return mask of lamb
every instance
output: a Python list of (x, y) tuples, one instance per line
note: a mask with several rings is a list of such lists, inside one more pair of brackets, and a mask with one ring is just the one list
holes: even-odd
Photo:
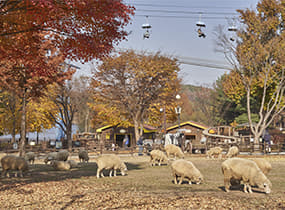
[(127, 168), (125, 164), (117, 155), (112, 154), (110, 155), (106, 155), (98, 157), (95, 161), (96, 162), (98, 167), (97, 172), (97, 178), (100, 178), (100, 174), (103, 178), (104, 176), (103, 171), (104, 169), (109, 170), (110, 170), (109, 176), (111, 177), (112, 175), (112, 170), (114, 174), (115, 177), (116, 175), (116, 171), (118, 168), (123, 176), (125, 175), (125, 171), (127, 171)]
[(160, 167), (161, 163), (162, 162), (167, 161), (167, 162), (169, 161), (165, 154), (162, 151), (158, 150), (152, 150), (150, 153), (150, 160), (151, 166), (155, 166), (157, 160), (159, 162), (158, 164)]
[(234, 146), (230, 147), (227, 154), (226, 155), (227, 158), (231, 158), (237, 156), (239, 152), (239, 150), (237, 146)]
[(51, 162), (52, 167), (57, 170), (63, 171), (70, 170), (71, 166), (67, 161), (63, 161), (53, 160)]
[(243, 181), (244, 185), (244, 192), (247, 193), (252, 193), (251, 186), (257, 186), (262, 189), (263, 189), (266, 194), (270, 193), (271, 191), (272, 184), (271, 183), (264, 174), (259, 168), (255, 162), (251, 160), (240, 158), (231, 158), (229, 159), (228, 159), (222, 163), (222, 171), (224, 175), (224, 179), (225, 191), (229, 192), (230, 187), (230, 183), (236, 180), (238, 182)]
[(70, 166), (70, 168), (74, 168), (78, 167), (77, 161), (76, 163), (74, 160), (68, 160), (66, 161)]
[(184, 178), (186, 178), (189, 180), (189, 184), (193, 184), (191, 183), (194, 182), (197, 184), (198, 184), (202, 183), (203, 179), (203, 175), (200, 172), (194, 165), (191, 161), (188, 161), (181, 159), (174, 161), (171, 166), (172, 170), (172, 173), (174, 177), (174, 183), (177, 184), (177, 179), (179, 177), (181, 177), (179, 182), (178, 184), (181, 184)]
[[(2, 171), (2, 176), (6, 176), (9, 177), (9, 170), (18, 170), (19, 172), (20, 177), (23, 177), (23, 172), (28, 171), (28, 163), (25, 159), (25, 158), (12, 155), (6, 155), (1, 159)], [(17, 177), (17, 173), (15, 173), (15, 177)]]
[(210, 148), (210, 150), (208, 150), (206, 154), (207, 154), (207, 158), (211, 158), (213, 159), (215, 155), (217, 155), (219, 160), (220, 159), (222, 158), (222, 153), (223, 149), (220, 147), (212, 147), (214, 148)]
[(68, 151), (64, 150), (57, 152), (52, 152), (48, 154), (44, 160), (44, 161), (46, 164), (50, 161), (52, 160), (65, 161), (67, 160), (69, 155)]
[(80, 150), (78, 154), (78, 156), (81, 163), (81, 159), (83, 163), (84, 162), (86, 161), (88, 164), (89, 159), (88, 152), (85, 150)]
[(26, 161), (28, 161), (30, 164), (34, 164), (35, 158), (35, 153), (33, 152), (27, 152), (24, 157)]
[(252, 159), (257, 165), (264, 174), (266, 175), (271, 171), (272, 167), (270, 163), (266, 160), (261, 158), (255, 158), (257, 159)]
[(184, 158), (184, 155), (180, 147), (177, 146), (172, 144), (169, 144), (165, 146), (165, 150), (168, 158), (170, 158), (170, 155), (174, 155), (175, 160), (177, 158), (175, 157)]

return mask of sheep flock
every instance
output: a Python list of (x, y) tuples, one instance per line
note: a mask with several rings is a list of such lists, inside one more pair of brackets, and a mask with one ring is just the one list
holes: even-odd
[[(224, 190), (229, 193), (232, 185), (242, 185), (244, 193), (252, 193), (252, 187), (258, 187), (266, 194), (270, 193), (272, 189), (272, 185), (269, 179), (266, 177), (272, 168), (271, 164), (263, 158), (249, 159), (237, 157), (239, 153), (237, 146), (229, 148), (226, 154), (223, 161), (221, 161), (221, 175), (224, 179)], [(7, 155), (1, 158), (2, 173), (2, 177), (9, 177), (11, 172), (14, 171), (15, 176), (29, 176), (29, 169), (35, 167), (35, 160), (36, 158), (49, 168), (50, 171), (65, 171), (80, 170), (82, 166), (90, 164), (90, 159), (87, 150), (82, 149), (77, 153), (78, 157), (78, 162), (70, 158), (71, 154), (67, 150), (63, 150), (49, 153), (43, 158), (38, 157), (34, 152), (27, 152), (24, 157), (20, 157), (13, 155)], [(171, 183), (181, 185), (186, 179), (189, 184), (202, 184), (207, 181), (199, 169), (200, 165), (195, 165), (190, 161), (185, 159), (185, 155), (182, 151), (180, 147), (171, 144), (166, 146), (162, 151), (158, 149), (154, 150), (149, 153), (150, 163), (151, 167), (157, 168), (158, 171), (160, 167), (169, 167), (169, 176), (173, 178)], [(96, 163), (97, 168), (93, 168), (97, 178), (104, 177), (104, 173), (108, 171), (110, 177), (117, 177), (117, 171), (119, 171), (121, 176), (118, 177), (127, 175), (128, 163), (125, 163), (117, 154), (105, 154), (96, 156), (92, 161)], [(207, 158), (213, 159), (216, 155), (219, 160), (222, 159), (222, 149), (218, 147), (214, 147), (207, 151)]]

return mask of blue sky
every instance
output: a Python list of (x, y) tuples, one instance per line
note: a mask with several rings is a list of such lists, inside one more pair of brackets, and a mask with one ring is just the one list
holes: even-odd
[[(174, 1), (170, 0), (125, 0), (125, 2), (136, 7), (136, 12), (131, 25), (127, 26), (126, 30), (131, 31), (127, 41), (120, 42), (118, 48), (128, 49), (129, 48), (140, 51), (140, 50), (152, 52), (161, 51), (162, 54), (178, 57), (187, 57), (187, 61), (193, 61), (204, 64), (209, 63), (219, 65), (228, 65), (222, 53), (215, 52), (215, 44), (214, 28), (219, 25), (228, 25), (228, 22), (234, 17), (238, 17), (237, 9), (243, 9), (248, 8), (255, 9), (258, 0), (178, 0)], [(180, 66), (181, 70), (180, 75), (184, 84), (201, 85), (210, 85), (214, 83), (217, 78), (228, 70), (181, 64)], [(199, 18), (201, 12), (201, 20), (207, 25), (203, 30), (206, 34), (206, 38), (198, 38), (196, 23)], [(149, 39), (143, 39), (144, 30), (140, 27), (147, 22), (152, 26)], [(89, 65), (85, 65), (81, 70), (88, 73)]]

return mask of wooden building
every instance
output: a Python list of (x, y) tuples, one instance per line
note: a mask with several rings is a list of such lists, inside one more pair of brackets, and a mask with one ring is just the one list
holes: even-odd
[[(107, 125), (96, 130), (99, 140), (100, 141), (104, 142), (106, 146), (108, 146), (114, 144), (120, 147), (123, 147), (123, 141), (126, 135), (128, 137), (129, 141), (128, 147), (131, 147), (136, 145), (136, 141), (135, 136), (134, 127), (123, 127), (111, 125)], [(151, 126), (145, 125), (144, 124), (143, 133), (144, 138), (149, 139), (154, 139), (155, 134), (157, 130)]]
[(200, 143), (201, 139), (202, 139), (203, 135), (202, 133), (204, 129), (208, 129), (206, 128), (208, 127), (195, 122), (188, 121), (186, 122), (180, 123), (180, 127), (179, 125), (175, 125), (166, 129), (167, 133), (171, 133), (173, 134), (179, 132), (184, 134), (185, 136), (185, 140), (189, 140), (193, 143)]

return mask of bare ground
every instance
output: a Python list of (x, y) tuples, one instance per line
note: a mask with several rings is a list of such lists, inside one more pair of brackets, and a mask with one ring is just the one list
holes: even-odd
[[(35, 165), (30, 167), (30, 172), (23, 178), (0, 178), (0, 209), (285, 209), (285, 157), (281, 156), (266, 156), (265, 158), (271, 162), (273, 169), (267, 176), (271, 181), (273, 186), (272, 193), (268, 195), (264, 194), (261, 190), (255, 189), (253, 194), (247, 194), (236, 188), (228, 193), (224, 192), (223, 183), (223, 176), (221, 172), (221, 164), (223, 160), (208, 160), (202, 155), (197, 155), (187, 156), (186, 159), (192, 161), (204, 176), (205, 182), (200, 185), (189, 185), (186, 181), (181, 185), (175, 185), (172, 178), (170, 166), (165, 165), (161, 166), (149, 167), (149, 156), (133, 156), (125, 155), (121, 157), (126, 163), (129, 170), (127, 176), (108, 177), (97, 179), (96, 174), (97, 167), (93, 157), (89, 164), (80, 164), (79, 167), (66, 172), (58, 171), (53, 170), (50, 165), (45, 165), (41, 159), (37, 160)], [(71, 158), (78, 161), (77, 156)], [(252, 155), (245, 158), (254, 158)]]

